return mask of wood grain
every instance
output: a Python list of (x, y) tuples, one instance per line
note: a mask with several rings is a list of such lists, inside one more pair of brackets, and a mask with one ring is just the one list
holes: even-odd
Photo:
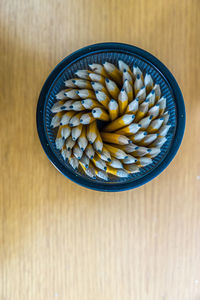
[[(166, 1), (142, 0), (75, 0), (25, 0), (1, 0), (0, 7), (0, 107), (1, 111), (0, 124), (1, 136), (0, 159), (1, 172), (0, 191), (0, 300), (51, 300), (55, 299), (84, 300), (122, 300), (200, 300), (200, 154), (199, 149), (200, 109), (200, 78), (199, 74), (200, 60), (200, 0), (170, 0)], [(165, 63), (175, 76), (183, 92), (187, 113), (187, 123), (185, 135), (180, 151), (168, 168), (157, 178), (144, 186), (132, 191), (113, 194), (96, 192), (84, 189), (63, 177), (49, 162), (42, 149), (37, 134), (35, 117), (38, 96), (43, 83), (50, 72), (58, 62), (73, 51), (89, 44), (105, 41), (115, 41), (133, 44), (149, 51)]]

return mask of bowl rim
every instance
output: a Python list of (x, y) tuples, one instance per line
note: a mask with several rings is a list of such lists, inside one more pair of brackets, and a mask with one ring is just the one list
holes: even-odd
[[(148, 182), (158, 176), (171, 162), (175, 156), (180, 146), (184, 134), (186, 118), (185, 107), (183, 97), (180, 89), (173, 75), (163, 63), (150, 53), (142, 49), (132, 45), (122, 43), (110, 42), (100, 43), (89, 45), (74, 52), (66, 57), (59, 63), (56, 66), (48, 76), (44, 84), (40, 93), (37, 106), (36, 117), (37, 129), (41, 144), (48, 158), (51, 162), (58, 170), (60, 172), (69, 179), (78, 184), (89, 189), (107, 192), (118, 192), (136, 188)], [(118, 51), (131, 54), (132, 55), (136, 55), (140, 58), (144, 59), (151, 63), (164, 77), (168, 82), (173, 92), (176, 104), (177, 114), (177, 122), (175, 134), (168, 152), (162, 162), (155, 168), (153, 170), (142, 177), (129, 182), (121, 182), (120, 184), (103, 182), (96, 185), (94, 182), (90, 181), (86, 178), (80, 177), (63, 166), (51, 148), (48, 141), (45, 133), (44, 118), (44, 105), (46, 97), (54, 81), (58, 75), (67, 65), (84, 56), (90, 54), (100, 51), (107, 51)]]

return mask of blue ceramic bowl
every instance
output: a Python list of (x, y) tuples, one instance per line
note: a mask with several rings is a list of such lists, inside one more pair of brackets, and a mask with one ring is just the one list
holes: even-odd
[[(122, 191), (135, 188), (146, 183), (151, 180), (163, 171), (173, 159), (181, 143), (183, 137), (185, 125), (185, 110), (183, 98), (179, 87), (175, 79), (168, 69), (156, 58), (149, 53), (139, 48), (127, 44), (115, 43), (102, 43), (85, 47), (73, 53), (60, 62), (51, 73), (47, 79), (41, 91), (38, 102), (37, 111), (37, 127), (40, 140), (44, 150), (49, 159), (58, 170), (69, 179), (87, 188), (102, 191)], [(150, 73), (155, 83), (160, 84), (162, 94), (167, 100), (167, 106), (166, 110), (170, 115), (168, 123), (171, 127), (167, 135), (167, 141), (163, 146), (159, 155), (154, 158), (152, 164), (140, 169), (141, 171), (132, 175), (125, 179), (112, 179), (107, 182), (97, 179), (92, 179), (78, 171), (73, 170), (69, 164), (63, 160), (60, 152), (55, 148), (55, 131), (50, 125), (52, 116), (51, 109), (56, 100), (55, 96), (60, 90), (64, 88), (64, 81), (73, 77), (76, 70), (83, 69), (88, 69), (88, 64), (93, 63), (102, 63), (108, 61), (117, 65), (119, 58), (131, 66), (134, 64), (138, 65), (141, 70)]]

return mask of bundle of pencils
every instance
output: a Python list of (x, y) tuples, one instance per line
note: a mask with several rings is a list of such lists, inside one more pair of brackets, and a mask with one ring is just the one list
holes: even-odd
[[(63, 159), (68, 161), (72, 168), (76, 170), (81, 170), (88, 176), (92, 178), (99, 178), (107, 181), (111, 176), (123, 177), (127, 177), (131, 174), (139, 172), (141, 168), (151, 164), (153, 160), (160, 152), (163, 145), (167, 139), (167, 134), (170, 128), (167, 124), (169, 119), (169, 114), (166, 110), (166, 98), (162, 97), (160, 86), (156, 84), (150, 74), (142, 72), (139, 67), (134, 65), (132, 68), (119, 59), (117, 67), (109, 62), (105, 62), (103, 65), (94, 63), (89, 65), (90, 70), (78, 70), (75, 74), (75, 78), (70, 79), (65, 82), (66, 89), (60, 91), (56, 96), (56, 101), (51, 109), (53, 116), (51, 122), (52, 128), (58, 128), (55, 141), (56, 148), (60, 150), (62, 155)], [(101, 131), (97, 126), (101, 123)]]

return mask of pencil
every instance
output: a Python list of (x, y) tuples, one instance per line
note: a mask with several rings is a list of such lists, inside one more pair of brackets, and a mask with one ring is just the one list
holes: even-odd
[(73, 169), (78, 170), (79, 162), (79, 161), (76, 157), (72, 156), (70, 157), (69, 158), (69, 163)]
[(118, 102), (113, 99), (112, 98), (108, 104), (108, 109), (111, 121), (115, 120), (118, 116), (119, 114), (119, 109)]
[(158, 101), (157, 104), (159, 104), (159, 112), (161, 116), (164, 112), (166, 108), (166, 98), (165, 97), (161, 97)]
[(95, 179), (96, 177), (95, 169), (94, 169), (93, 165), (90, 164), (88, 168), (84, 168), (86, 169), (84, 170), (87, 176), (91, 177), (91, 178)]
[(82, 115), (80, 119), (80, 123), (86, 125), (92, 123), (94, 120), (94, 118), (91, 112), (89, 113), (82, 114)]
[(133, 114), (124, 114), (124, 115), (116, 119), (109, 124), (104, 128), (104, 130), (109, 132), (119, 130), (117, 129), (121, 129), (121, 128), (126, 126), (127, 125), (128, 125), (133, 122), (133, 121), (135, 117), (135, 115)]
[(153, 148), (149, 148), (149, 155), (148, 153), (147, 157), (154, 158), (156, 156), (161, 152), (160, 148), (152, 147)]
[(130, 136), (136, 133), (141, 129), (141, 125), (139, 124), (133, 123), (116, 131), (115, 132), (116, 134), (127, 135), (125, 136)]
[(122, 146), (122, 150), (123, 150), (127, 153), (132, 153), (138, 149), (139, 147), (137, 145), (133, 144), (127, 144), (129, 145)]
[(123, 71), (123, 82), (127, 81), (126, 80), (132, 85), (133, 83), (133, 79), (130, 73), (130, 72), (125, 69)]
[(79, 137), (77, 142), (81, 150), (84, 151), (87, 146), (88, 142), (87, 138), (86, 137), (86, 128), (87, 127), (83, 126), (81, 134)]
[(79, 95), (78, 94), (78, 89), (72, 89), (64, 93), (65, 95), (66, 96), (71, 99), (75, 100), (80, 99)]
[(103, 141), (109, 143), (111, 143), (123, 145), (129, 144), (131, 142), (128, 137), (114, 133), (105, 132), (101, 132), (101, 136)]
[[(74, 127), (79, 125), (80, 123), (80, 118), (82, 117), (83, 113), (81, 112), (79, 113), (78, 113), (71, 117), (73, 118), (70, 118), (69, 125), (70, 127)], [(63, 119), (62, 122), (63, 124)]]
[(105, 79), (105, 77), (99, 74), (98, 74), (93, 73), (89, 74), (90, 79), (94, 82), (99, 83), (103, 85), (104, 85)]
[(73, 148), (76, 142), (76, 141), (73, 140), (71, 136), (69, 136), (66, 141), (65, 146), (66, 144), (66, 148), (68, 151), (71, 150)]
[(123, 164), (131, 164), (136, 162), (137, 160), (135, 157), (129, 154), (127, 155), (128, 157), (124, 159), (123, 160)]
[(125, 70), (129, 72), (130, 73), (132, 73), (130, 68), (124, 61), (120, 60), (118, 62), (119, 70), (122, 72)]
[(103, 105), (102, 105), (97, 101), (93, 99), (85, 99), (81, 101), (82, 106), (86, 109), (92, 109), (96, 107), (101, 107), (102, 109)]
[(108, 106), (108, 104), (110, 100), (109, 96), (105, 93), (101, 91), (95, 91), (96, 98), (99, 102), (101, 104), (105, 107), (107, 108)]
[(158, 135), (159, 133), (159, 137), (165, 137), (167, 134), (171, 126), (172, 125), (165, 125), (165, 124), (161, 126), (159, 130), (159, 131)]
[(61, 119), (60, 120), (60, 125), (65, 125), (69, 124), (69, 123), (71, 119), (76, 113), (75, 111), (67, 111), (69, 112), (64, 112), (64, 114), (63, 114)]
[(161, 92), (160, 85), (159, 84), (155, 84), (153, 88), (153, 89), (155, 92), (156, 103), (160, 98), (161, 96)]
[(127, 80), (125, 80), (123, 85), (123, 89), (125, 90), (128, 97), (128, 102), (129, 104), (132, 100), (133, 102), (133, 88), (129, 81)]
[(95, 154), (95, 152), (91, 144), (88, 144), (85, 150), (85, 153), (89, 159), (93, 159), (93, 158)]
[(60, 92), (56, 94), (56, 99), (61, 100), (65, 100), (69, 98), (65, 95), (66, 92), (70, 90), (71, 89), (64, 89), (66, 90), (61, 90)]
[(62, 127), (59, 127), (58, 130), (55, 141), (56, 148), (59, 150), (61, 150), (63, 146), (65, 141), (62, 136), (61, 133)]
[(142, 103), (146, 98), (146, 88), (144, 85), (138, 92), (136, 96), (139, 100), (139, 103)]
[(90, 80), (89, 75), (91, 71), (85, 70), (79, 70), (75, 72), (75, 75), (81, 79), (83, 79)]
[(135, 122), (139, 122), (144, 116), (145, 118), (146, 113), (147, 115), (149, 105), (149, 101), (146, 99), (145, 101), (140, 104), (137, 112), (135, 118)]
[(96, 99), (95, 98), (95, 94), (92, 90), (86, 89), (79, 89), (81, 90), (77, 90), (76, 92), (79, 97), (83, 99), (90, 98)]
[(98, 82), (91, 82), (92, 87), (94, 91), (101, 91), (105, 93), (108, 91), (106, 90), (105, 87), (102, 83)]
[(156, 99), (155, 90), (152, 90), (148, 95), (146, 99), (150, 100), (149, 101), (149, 107), (151, 108), (155, 103)]
[(135, 164), (128, 164), (126, 165), (125, 163), (124, 168), (127, 172), (131, 174), (136, 173), (140, 171), (138, 166)]
[(92, 89), (91, 82), (89, 80), (81, 79), (73, 79), (72, 81), (75, 87), (82, 89)]
[(112, 157), (110, 162), (107, 163), (108, 165), (114, 168), (118, 169), (122, 169), (123, 167), (123, 165), (121, 161), (120, 160), (113, 157)]
[(138, 160), (138, 157), (142, 157), (149, 153), (149, 148), (140, 146), (136, 149), (134, 149), (136, 150), (132, 152), (132, 155), (136, 157)]
[(144, 83), (146, 88), (147, 94), (149, 94), (153, 87), (153, 80), (150, 74), (146, 73), (145, 77), (144, 78)]
[(152, 143), (157, 139), (158, 135), (159, 134), (149, 134), (145, 136), (143, 140), (140, 144), (140, 145), (145, 146), (147, 146)]
[(118, 97), (118, 95), (120, 91), (118, 87), (115, 82), (107, 78), (106, 77), (105, 82), (106, 86), (108, 91), (112, 98), (114, 98), (116, 101)]
[(113, 157), (119, 159), (123, 159), (127, 158), (127, 154), (122, 150), (117, 147), (114, 147), (109, 144), (104, 144), (105, 148), (110, 152)]
[(111, 156), (109, 151), (103, 146), (101, 153), (97, 152), (98, 156), (103, 160), (109, 162), (111, 161)]
[(61, 135), (64, 140), (65, 140), (70, 136), (71, 132), (71, 127), (70, 129), (69, 125), (63, 125), (65, 126), (60, 126), (61, 130)]
[(98, 130), (97, 132), (97, 136), (93, 144), (94, 149), (98, 152), (101, 152), (103, 148), (103, 142), (100, 134)]
[(143, 81), (143, 76), (142, 72), (138, 66), (134, 65), (133, 64), (132, 74), (133, 72), (133, 76), (136, 80), (137, 75), (139, 75)]
[(70, 111), (71, 109), (71, 105), (76, 101), (74, 100), (68, 100), (70, 99), (66, 100), (65, 101), (61, 107), (60, 109), (63, 111)]
[(98, 130), (97, 127), (95, 120), (94, 122), (90, 123), (87, 128), (87, 138), (89, 143), (91, 144), (95, 143), (94, 142), (97, 137)]
[(129, 136), (129, 139), (134, 143), (141, 142), (147, 134), (147, 132), (145, 131), (139, 131), (139, 132), (131, 136)]
[(103, 121), (107, 121), (109, 120), (109, 116), (105, 110), (99, 107), (94, 107), (96, 108), (92, 109), (92, 114), (95, 119), (98, 119)]
[(75, 157), (79, 160), (80, 160), (83, 154), (83, 152), (78, 145), (79, 144), (75, 144), (75, 146), (73, 148), (73, 153)]
[(96, 169), (95, 172), (97, 177), (98, 177), (106, 181), (108, 181), (108, 174), (104, 171)]
[(70, 105), (70, 109), (74, 111), (81, 111), (85, 110), (84, 106), (82, 105), (82, 101), (78, 100), (79, 101), (75, 101)]
[(66, 160), (67, 156), (66, 158), (67, 155), (67, 151), (68, 152), (66, 149), (65, 145), (63, 145), (61, 152), (61, 154), (63, 158), (63, 160)]
[(144, 85), (143, 81), (141, 77), (141, 75), (137, 74), (134, 84), (134, 91), (136, 96), (137, 94)]
[(151, 145), (152, 147), (156, 147), (161, 148), (167, 140), (167, 138), (165, 137), (158, 137)]
[(83, 154), (80, 160), (80, 161), (84, 166), (86, 168), (90, 167), (89, 166), (90, 160), (85, 154)]
[(89, 66), (92, 71), (105, 77), (109, 76), (108, 75), (106, 71), (102, 65), (100, 64), (92, 63), (94, 64), (89, 64)]
[(138, 166), (143, 167), (148, 165), (152, 163), (152, 159), (147, 157), (142, 157), (138, 158), (138, 159), (136, 163)]
[(94, 157), (92, 160), (92, 161), (96, 167), (102, 170), (106, 171), (107, 169), (107, 167), (105, 161), (103, 161), (96, 153)]
[[(72, 128), (71, 133), (72, 139), (75, 141), (78, 139), (81, 134), (83, 126), (84, 125), (80, 124), (77, 126)], [(70, 126), (69, 129), (70, 131)]]
[(119, 112), (120, 115), (123, 115), (127, 108), (128, 102), (128, 96), (124, 88), (122, 88), (118, 96)]
[(156, 133), (159, 128), (160, 130), (161, 125), (162, 126), (164, 119), (165, 118), (161, 117), (160, 118), (153, 120), (150, 125), (147, 129), (148, 133)]
[(65, 102), (65, 100), (62, 100), (58, 101), (52, 106), (51, 111), (53, 113), (57, 113), (62, 111), (62, 107)]
[(159, 114), (159, 104), (157, 104), (155, 105), (149, 109), (148, 113), (147, 114), (152, 116), (152, 120), (154, 120)]
[(107, 166), (107, 172), (115, 176), (120, 177), (127, 177), (129, 176), (127, 172), (125, 170), (121, 169), (117, 169), (110, 166)]
[(131, 102), (128, 104), (126, 111), (126, 113), (134, 113), (134, 114), (138, 111), (139, 105), (139, 99), (137, 98), (135, 99)]
[(153, 116), (151, 115), (146, 117), (145, 117), (140, 120), (139, 123), (141, 126), (141, 130), (145, 130), (150, 124), (152, 120)]
[(167, 110), (162, 116), (164, 119), (163, 124), (167, 124), (169, 119), (169, 115), (170, 116)]
[(72, 79), (71, 79), (64, 81), (66, 87), (69, 88), (76, 88), (75, 82), (76, 78)]
[(108, 73), (112, 80), (120, 84), (122, 83), (122, 81), (121, 72), (117, 69), (115, 65), (108, 62), (105, 62), (103, 65), (107, 73)]
[(62, 117), (64, 113), (65, 112), (59, 112), (55, 114), (52, 119), (51, 122), (50, 126), (53, 128), (58, 127), (60, 124)]

